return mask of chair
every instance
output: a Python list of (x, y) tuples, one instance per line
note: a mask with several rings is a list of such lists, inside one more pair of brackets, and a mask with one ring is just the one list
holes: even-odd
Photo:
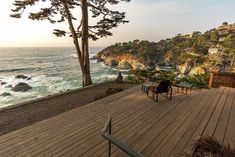
[(171, 81), (169, 80), (163, 80), (156, 86), (150, 86), (147, 91), (147, 96), (149, 96), (149, 91), (152, 91), (152, 97), (155, 101), (155, 93), (156, 95), (156, 100), (158, 103), (158, 94), (165, 93), (166, 93), (166, 98), (168, 98), (168, 94), (170, 93), (170, 98), (168, 99), (172, 100), (172, 92)]

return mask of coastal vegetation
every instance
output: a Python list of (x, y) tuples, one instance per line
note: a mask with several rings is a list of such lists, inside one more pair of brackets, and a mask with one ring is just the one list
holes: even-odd
[(206, 74), (189, 75), (185, 75), (185, 76), (180, 75), (181, 77), (176, 77), (178, 76), (177, 72), (169, 71), (157, 71), (149, 69), (144, 70), (140, 70), (131, 70), (127, 78), (129, 81), (138, 83), (142, 83), (146, 81), (159, 82), (162, 80), (171, 80), (172, 84), (174, 85), (181, 82), (186, 82), (191, 84), (196, 88), (207, 88), (208, 86), (208, 81), (209, 77), (208, 74), (204, 73)]
[[(115, 44), (107, 47), (99, 52), (96, 57), (98, 61), (104, 62), (106, 65), (120, 69), (131, 69), (128, 79), (135, 82), (142, 82), (147, 80), (152, 81), (157, 81), (166, 78), (176, 81), (185, 81), (194, 84), (194, 86), (201, 88), (206, 86), (209, 71), (216, 71), (221, 70), (226, 67), (233, 67), (235, 64), (235, 24), (229, 24), (225, 22), (217, 28), (212, 29), (203, 33), (195, 31), (191, 34), (187, 34), (185, 35), (179, 34), (172, 38), (165, 39), (158, 42), (143, 41), (137, 40)], [(169, 70), (161, 69), (165, 67), (170, 69)]]
[[(224, 62), (234, 65), (235, 47), (235, 24), (228, 24), (225, 22), (217, 28), (212, 29), (203, 33), (196, 31), (190, 34), (183, 35), (179, 34), (172, 38), (165, 39), (158, 42), (152, 42), (145, 40), (141, 41), (137, 40), (127, 42), (119, 43), (109, 46), (99, 52), (97, 55), (98, 60), (102, 61), (108, 65), (116, 67), (122, 69), (119, 65), (123, 60), (127, 61), (133, 69), (140, 68), (135, 66), (130, 62), (134, 61), (144, 65), (144, 67), (154, 67), (164, 65), (170, 66), (174, 66), (179, 65), (185, 63), (188, 58), (191, 58), (197, 65), (201, 65), (205, 63), (211, 63), (212, 66)], [(219, 59), (212, 56), (214, 55), (219, 56)]]
[[(48, 1), (42, 0), (15, 0), (14, 7), (15, 5), (15, 9), (12, 9), (13, 15), (12, 13), (11, 17), (16, 18), (21, 18), (21, 16), (24, 12), (26, 8), (34, 6), (40, 6), (40, 2), (45, 4), (48, 6), (42, 8), (38, 11), (29, 13), (28, 18), (32, 20), (47, 20), (52, 24), (64, 22), (68, 22), (69, 27), (69, 31), (66, 31), (58, 29), (54, 29), (54, 34), (59, 37), (66, 36), (66, 34), (73, 38), (73, 42), (75, 46), (79, 61), (82, 74), (82, 78), (83, 86), (86, 86), (92, 84), (90, 72), (89, 54), (88, 39), (96, 40), (100, 38), (112, 35), (111, 30), (112, 28), (116, 27), (121, 23), (126, 23), (125, 17), (125, 13), (110, 9), (110, 5), (115, 5), (123, 1), (128, 2), (131, 0), (100, 0), (96, 1), (92, 0), (78, 0), (80, 1), (72, 0), (57, 0), (59, 1), (51, 0), (49, 4)], [(91, 17), (96, 19), (96, 24), (89, 25), (88, 21), (89, 13)], [(77, 13), (76, 10), (80, 10), (80, 17), (77, 17)], [(75, 26), (75, 22), (79, 24), (78, 26)], [(82, 41), (78, 42), (79, 37)]]

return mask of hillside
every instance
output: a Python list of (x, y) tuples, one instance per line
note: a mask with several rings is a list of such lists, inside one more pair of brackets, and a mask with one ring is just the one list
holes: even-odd
[(103, 62), (107, 65), (121, 69), (143, 69), (147, 67), (155, 68), (157, 66), (176, 66), (185, 63), (189, 58), (196, 65), (206, 64), (210, 66), (214, 66), (220, 64), (233, 64), (235, 60), (235, 24), (229, 24), (225, 21), (222, 25), (217, 28), (212, 29), (203, 33), (195, 31), (191, 34), (182, 35), (180, 34), (172, 38), (165, 39), (158, 42), (153, 42), (136, 40), (128, 42), (118, 43), (107, 47), (99, 52), (96, 56), (98, 60)]

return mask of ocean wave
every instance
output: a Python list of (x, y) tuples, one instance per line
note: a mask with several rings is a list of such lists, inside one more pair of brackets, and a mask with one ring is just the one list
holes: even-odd
[[(93, 57), (97, 54), (93, 53), (90, 53), (89, 55), (89, 59), (93, 59)], [(70, 57), (77, 58), (79, 56), (75, 53), (74, 53), (70, 55)]]
[(73, 54), (71, 54), (70, 57), (77, 58), (79, 56), (75, 53)]
[[(14, 50), (11, 54), (5, 55), (7, 53), (0, 53), (0, 80), (6, 82), (6, 84), (0, 86), (0, 94), (4, 93), (10, 93), (11, 95), (6, 97), (0, 96), (0, 108), (16, 104), (30, 100), (35, 99), (49, 95), (62, 92), (73, 89), (82, 87), (82, 76), (78, 61), (77, 60), (77, 55), (74, 49), (56, 49), (24, 49), (20, 52), (21, 58), (19, 59), (18, 49), (14, 49)], [(96, 60), (90, 60), (91, 65), (91, 71), (92, 79), (94, 83), (99, 83), (108, 80), (116, 79), (118, 72), (107, 66), (102, 66), (103, 63), (97, 63)], [(20, 82), (26, 83), (33, 88), (26, 92), (15, 92), (10, 89)], [(32, 79), (17, 79), (14, 77), (18, 75), (24, 75), (29, 77)], [(89, 57), (92, 58), (98, 50), (93, 50), (93, 52), (91, 48)]]
[[(1, 80), (8, 83), (4, 85), (0, 85), (0, 94), (6, 92), (6, 93), (10, 93), (12, 95), (5, 97), (0, 97), (0, 108), (8, 106), (26, 101), (30, 100), (35, 99), (49, 95), (66, 91), (70, 89), (81, 87), (81, 84), (79, 84), (79, 81), (75, 80), (66, 80), (62, 77), (50, 77), (43, 75), (39, 75), (41, 76), (31, 76), (31, 80), (21, 79), (16, 79), (15, 76), (5, 77), (5, 78)], [(26, 92), (15, 92), (11, 90), (13, 88), (6, 87), (10, 85), (13, 87), (20, 82), (22, 82), (26, 83), (32, 87), (32, 89)]]

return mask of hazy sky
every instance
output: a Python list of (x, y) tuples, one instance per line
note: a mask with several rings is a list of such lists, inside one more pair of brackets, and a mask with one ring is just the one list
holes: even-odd
[[(130, 22), (113, 29), (114, 36), (98, 40), (94, 42), (90, 42), (90, 46), (107, 46), (118, 42), (131, 41), (135, 39), (154, 41), (158, 41), (162, 39), (173, 37), (179, 33), (184, 34), (190, 33), (194, 31), (199, 31), (203, 32), (212, 28), (217, 27), (226, 21), (229, 23), (235, 23), (235, 0), (133, 0), (129, 3), (123, 3), (117, 6), (116, 9), (127, 12), (127, 18)], [(53, 25), (46, 21), (32, 21), (28, 19), (26, 15), (20, 19), (14, 19), (9, 17), (12, 8), (15, 8), (11, 5), (15, 0), (0, 0), (0, 18), (1, 22), (0, 29), (0, 47), (13, 47), (24, 46), (22, 47), (33, 46), (73, 46), (71, 38), (67, 37), (59, 38), (55, 37), (52, 33), (54, 28), (67, 28), (67, 22), (63, 25)]]

